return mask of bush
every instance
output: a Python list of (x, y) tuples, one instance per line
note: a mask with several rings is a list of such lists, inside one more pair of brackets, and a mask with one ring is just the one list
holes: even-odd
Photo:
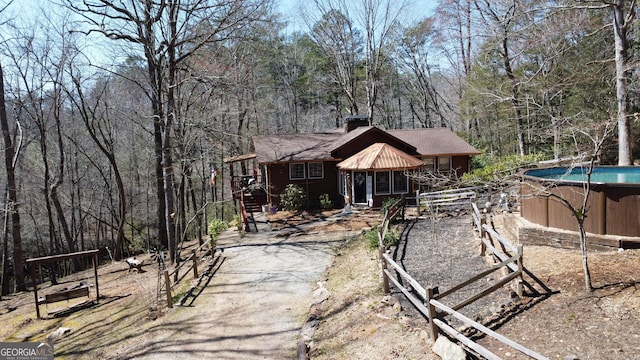
[(401, 199), (398, 198), (388, 198), (388, 199), (384, 201), (382, 205), (381, 210), (382, 215), (395, 203)]
[(320, 196), (320, 200), (321, 208), (325, 210), (329, 210), (333, 208), (333, 203), (330, 198), (328, 194), (323, 194)]
[[(390, 228), (387, 232), (383, 241), (383, 244), (387, 247), (395, 246), (398, 245), (400, 239), (400, 235), (396, 228)], [(378, 248), (378, 228), (373, 228), (365, 233), (364, 236), (367, 242), (368, 250), (374, 250)]]
[(543, 158), (541, 154), (534, 154), (522, 156), (520, 155), (511, 155), (500, 157), (493, 156), (489, 154), (483, 154), (472, 158), (472, 171), (463, 175), (461, 179), (463, 183), (474, 185), (481, 185), (495, 181), (499, 181), (505, 178), (515, 174), (523, 168), (529, 167), (539, 161)]
[(288, 184), (281, 196), (281, 204), (284, 210), (291, 211), (298, 211), (303, 209), (305, 205), (306, 201), (306, 195), (303, 189), (299, 186), (295, 184)]
[(208, 232), (211, 238), (211, 244), (213, 248), (217, 242), (218, 235), (224, 230), (228, 227), (227, 223), (220, 219), (216, 218), (214, 218), (209, 224), (208, 228)]

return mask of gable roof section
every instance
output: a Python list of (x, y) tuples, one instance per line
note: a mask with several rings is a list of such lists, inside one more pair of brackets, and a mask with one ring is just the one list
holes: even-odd
[(394, 136), (389, 132), (381, 129), (375, 126), (362, 126), (364, 127), (359, 127), (351, 131), (344, 134), (331, 145), (331, 153), (334, 154), (357, 138), (368, 132), (378, 132), (382, 136), (393, 139), (399, 143), (405, 144), (408, 148), (416, 150), (416, 147), (414, 145), (409, 143), (404, 140)]
[(330, 153), (331, 144), (343, 134), (341, 133), (299, 133), (297, 134), (283, 134), (254, 136), (253, 140), (256, 156), (258, 163), (266, 163), (317, 160), (334, 160)]
[(397, 149), (389, 144), (383, 143), (376, 143), (363, 150), (343, 161), (337, 164), (337, 167), (344, 170), (381, 170), (404, 169), (413, 169), (423, 165), (422, 161)]
[(416, 147), (418, 152), (422, 155), (436, 156), (455, 155), (478, 155), (482, 153), (476, 149), (450, 130), (446, 128), (419, 128), (421, 129), (399, 130), (387, 130), (388, 133)]

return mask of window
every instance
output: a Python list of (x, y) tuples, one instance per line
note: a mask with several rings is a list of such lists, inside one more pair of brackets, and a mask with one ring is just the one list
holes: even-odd
[(346, 187), (348, 174), (345, 172), (341, 171), (338, 176), (339, 178), (338, 184), (339, 188), (338, 191), (340, 195), (345, 196), (346, 196), (348, 192), (347, 193)]
[(398, 194), (407, 193), (408, 191), (408, 178), (405, 176), (404, 171), (393, 171), (393, 193)]
[(450, 172), (451, 168), (451, 157), (438, 157), (438, 170), (441, 172)]
[(289, 171), (290, 175), (290, 180), (295, 180), (304, 179), (305, 177), (305, 164), (303, 163), (290, 163), (289, 167), (290, 167)]
[(375, 190), (376, 194), (390, 194), (391, 190), (390, 185), (390, 172), (388, 171), (384, 171), (382, 172), (375, 172)]
[(308, 163), (308, 175), (309, 179), (321, 179), (324, 177), (323, 170), (323, 163), (321, 162), (310, 162), (312, 163)]
[(425, 158), (423, 159), (424, 167), (427, 170), (435, 170), (435, 158)]

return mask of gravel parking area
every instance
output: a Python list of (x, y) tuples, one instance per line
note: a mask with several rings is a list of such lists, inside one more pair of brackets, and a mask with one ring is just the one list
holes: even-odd
[[(471, 216), (465, 213), (442, 213), (437, 215), (423, 216), (406, 222), (401, 241), (394, 254), (397, 262), (424, 287), (437, 287), (443, 292), (469, 279), (489, 267), (489, 262), (480, 256), (480, 241), (474, 234)], [(509, 302), (510, 297), (509, 288), (502, 288), (459, 310), (463, 314), (478, 321), (487, 318)], [(498, 271), (439, 300), (447, 306), (453, 306), (481, 291), (492, 284), (502, 273)], [(403, 308), (409, 317), (418, 322), (424, 319), (398, 289), (392, 288), (393, 292), (402, 299)], [(448, 319), (453, 326), (458, 326), (457, 320)]]

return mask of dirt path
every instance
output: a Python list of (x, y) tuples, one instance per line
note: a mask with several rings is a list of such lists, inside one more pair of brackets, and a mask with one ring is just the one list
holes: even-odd
[(281, 359), (294, 357), (297, 339), (308, 312), (313, 288), (331, 263), (335, 249), (351, 232), (342, 231), (321, 235), (316, 233), (296, 236), (278, 237), (276, 233), (263, 232), (255, 234), (248, 234), (243, 238), (232, 236), (219, 240), (219, 245), (223, 252), (218, 267), (210, 270), (215, 273), (210, 282), (190, 304), (196, 311), (182, 311), (171, 316), (172, 321), (160, 324), (135, 340), (133, 344), (124, 347), (119, 355), (123, 358), (154, 359), (202, 358), (229, 359)]

